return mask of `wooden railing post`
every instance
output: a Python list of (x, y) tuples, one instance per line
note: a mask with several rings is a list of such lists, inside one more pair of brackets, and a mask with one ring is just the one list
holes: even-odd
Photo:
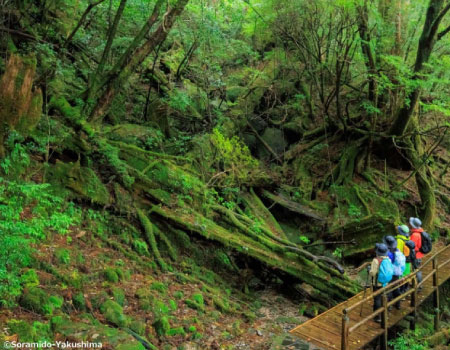
[(435, 256), (432, 262), (433, 270), (434, 274), (433, 275), (433, 304), (435, 313), (434, 324), (435, 331), (438, 331), (440, 327), (439, 328), (440, 316), (439, 294), (439, 279), (438, 281), (439, 273), (438, 275), (439, 266), (437, 258)]
[(347, 310), (345, 308), (343, 311), (342, 321), (341, 338), (341, 350), (348, 350), (349, 348), (349, 318), (347, 314)]
[(413, 309), (412, 314), (412, 318), (410, 322), (410, 328), (411, 330), (415, 330), (416, 319), (417, 315), (417, 281), (416, 276), (414, 276), (411, 282), (412, 282), (412, 286), (413, 292), (411, 296), (411, 306)]
[(381, 326), (384, 330), (383, 334), (381, 335), (380, 339), (381, 345), (380, 343), (381, 350), (387, 350), (388, 348), (388, 301), (387, 294), (383, 291), (382, 298), (382, 306), (384, 310), (383, 310), (381, 322)]

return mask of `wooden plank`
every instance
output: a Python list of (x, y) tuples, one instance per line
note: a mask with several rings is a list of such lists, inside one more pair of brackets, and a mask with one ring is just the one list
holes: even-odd
[[(340, 349), (341, 341), (342, 314), (344, 309), (360, 301), (363, 297), (363, 291), (356, 295), (310, 320), (296, 327), (289, 332), (327, 350), (333, 350)], [(356, 350), (360, 349), (381, 335), (384, 331), (379, 324), (372, 321), (368, 321), (349, 335), (349, 349)], [(395, 325), (414, 310), (410, 305), (410, 297), (405, 301), (401, 301), (401, 310), (394, 309), (388, 313), (388, 327)], [(361, 316), (359, 310), (354, 310), (348, 314), (350, 322), (350, 326), (358, 322), (372, 312), (373, 304), (373, 300), (363, 304), (363, 311)], [(424, 282), (422, 291), (418, 293), (417, 301), (417, 305), (423, 303), (434, 291), (432, 283), (432, 277)], [(440, 286), (450, 278), (450, 268), (443, 267), (440, 271), (437, 281)], [(438, 261), (446, 261), (450, 256), (450, 249), (447, 249), (438, 255)], [(432, 272), (432, 264), (427, 264), (422, 271), (424, 277)], [(434, 252), (441, 248), (436, 246)], [(425, 257), (424, 261), (429, 260)]]

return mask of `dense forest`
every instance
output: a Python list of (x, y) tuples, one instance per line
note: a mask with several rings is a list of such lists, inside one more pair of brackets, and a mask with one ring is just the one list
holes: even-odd
[[(367, 262), (373, 257), (375, 244), (413, 217), (419, 217), (436, 244), (450, 240), (450, 1), (437, 0), (0, 0), (0, 341), (99, 341), (105, 350), (281, 349), (287, 330), (364, 290)], [(434, 337), (427, 314), (417, 332), (400, 334), (391, 346), (396, 349), (447, 349), (450, 323), (449, 282), (442, 291), (444, 340)]]

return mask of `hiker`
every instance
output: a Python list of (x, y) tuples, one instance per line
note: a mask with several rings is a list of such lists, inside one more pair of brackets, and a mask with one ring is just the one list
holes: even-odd
[[(397, 249), (402, 252), (405, 257), (405, 268), (403, 273), (401, 277), (404, 277), (410, 274), (411, 270), (411, 260), (410, 256), (411, 252), (409, 247), (405, 243), (409, 241), (409, 235), (410, 231), (408, 226), (403, 224), (397, 227), (398, 233), (396, 237), (397, 241)], [(400, 287), (400, 292), (401, 294), (405, 293), (408, 289), (408, 285), (405, 284)]]
[[(415, 244), (413, 241), (409, 240), (405, 242), (405, 247), (404, 251), (408, 250), (408, 253), (406, 257), (405, 255), (406, 261), (406, 263), (404, 272), (402, 277), (405, 277), (415, 270), (417, 269), (417, 263), (415, 251)], [(407, 292), (409, 288), (409, 284), (404, 284), (401, 288), (401, 294)]]
[[(395, 237), (391, 236), (386, 236), (382, 239), (388, 248), (388, 255), (393, 265), (393, 275), (392, 279), (390, 283), (393, 283), (401, 278), (404, 272), (406, 260), (404, 255), (397, 247), (397, 241)], [(396, 288), (389, 293), (389, 300), (392, 300), (401, 295), (400, 288)], [(395, 303), (395, 307), (400, 310), (400, 300)]]
[[(410, 240), (414, 242), (415, 246), (416, 260), (416, 269), (420, 268), (422, 261), (423, 256), (431, 251), (432, 247), (431, 238), (423, 229), (421, 226), (423, 224), (419, 218), (410, 217), (409, 224), (411, 229), (411, 233)], [(422, 273), (420, 270), (417, 274), (417, 281), (419, 284), (422, 280)], [(420, 290), (423, 288), (421, 287), (418, 289)]]
[[(393, 266), (388, 256), (388, 247), (383, 243), (377, 243), (375, 247), (376, 257), (372, 261), (369, 272), (371, 279), (371, 284), (373, 288), (373, 292), (375, 292), (381, 288), (386, 286), (392, 279), (393, 273)], [(376, 311), (382, 306), (381, 295), (374, 296), (374, 301), (373, 310)], [(381, 315), (377, 315), (375, 318), (375, 322), (381, 322)]]

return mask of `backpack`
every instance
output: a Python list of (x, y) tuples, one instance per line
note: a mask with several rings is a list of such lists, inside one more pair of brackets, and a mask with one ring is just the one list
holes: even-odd
[(384, 287), (391, 281), (394, 273), (394, 269), (392, 264), (389, 258), (385, 257), (386, 258), (378, 259), (378, 260), (380, 264), (379, 267), (377, 281)]
[(409, 257), (410, 253), (410, 249), (406, 244), (406, 243), (409, 239), (407, 237), (400, 235), (398, 235), (396, 236), (397, 240), (397, 248), (403, 253), (405, 257)]
[(406, 260), (405, 256), (401, 251), (397, 250), (395, 253), (395, 259), (393, 265), (394, 275), (399, 276), (403, 275), (406, 265)]
[(415, 244), (413, 241), (410, 240), (405, 243), (405, 247), (409, 247), (408, 248), (410, 252), (410, 254), (406, 257), (407, 262), (415, 263), (416, 259)]
[(427, 232), (423, 231), (421, 233), (421, 245), (420, 252), (426, 254), (432, 251), (432, 240), (430, 236)]

